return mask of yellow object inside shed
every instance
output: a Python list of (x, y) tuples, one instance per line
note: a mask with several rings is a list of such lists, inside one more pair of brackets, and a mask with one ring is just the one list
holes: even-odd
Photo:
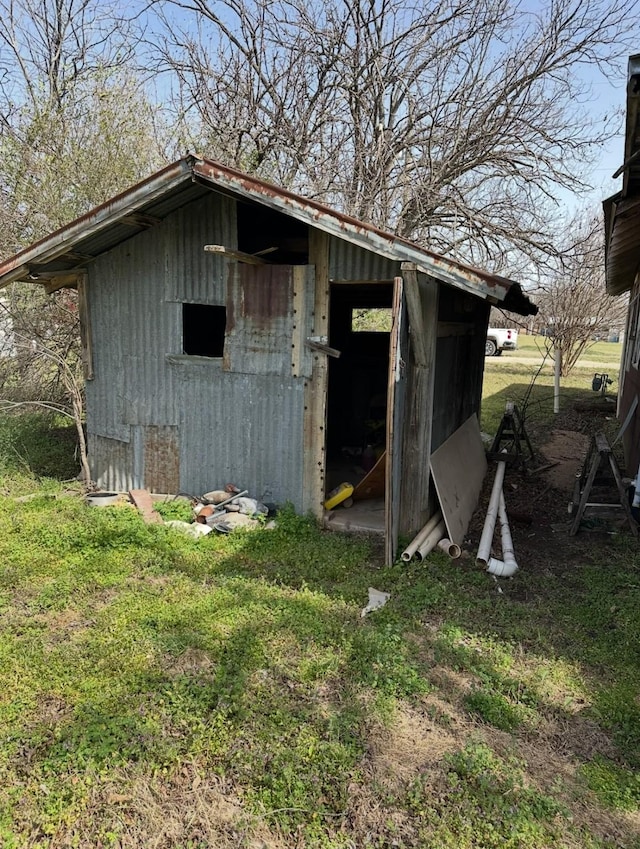
[(324, 503), (325, 509), (330, 510), (337, 506), (348, 498), (353, 494), (354, 487), (351, 483), (343, 482), (329, 493)]

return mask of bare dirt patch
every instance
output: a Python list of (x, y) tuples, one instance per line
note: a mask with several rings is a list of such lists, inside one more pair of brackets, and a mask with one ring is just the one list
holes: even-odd
[(568, 492), (572, 490), (576, 475), (581, 469), (589, 444), (589, 437), (585, 434), (577, 431), (557, 429), (553, 431), (550, 439), (541, 446), (540, 451), (541, 455), (550, 464), (555, 464), (544, 473), (544, 477), (553, 487)]
[[(609, 523), (603, 522), (601, 526), (588, 528), (586, 522), (575, 537), (569, 535), (571, 516), (568, 509), (574, 493), (575, 475), (581, 470), (593, 437), (597, 432), (605, 432), (611, 445), (618, 428), (608, 398), (601, 403), (596, 399), (592, 404), (572, 406), (556, 415), (551, 431), (547, 428), (538, 431), (531, 423), (527, 423), (527, 430), (536, 456), (523, 468), (516, 465), (508, 466), (505, 475), (504, 492), (518, 562), (521, 567), (541, 573), (548, 571), (555, 573), (571, 571), (572, 564), (589, 560), (597, 549), (611, 545), (611, 532), (630, 533), (624, 514), (614, 515)], [(493, 481), (495, 464), (490, 465), (477, 509), (470, 523), (467, 549), (470, 557), (474, 557), (481, 534)], [(620, 444), (613, 449), (622, 475), (626, 475)], [(618, 502), (618, 495), (614, 488), (609, 500)]]

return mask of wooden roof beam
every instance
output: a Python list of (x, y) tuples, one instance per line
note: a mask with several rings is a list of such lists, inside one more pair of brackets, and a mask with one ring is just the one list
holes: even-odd
[(46, 294), (50, 294), (63, 288), (78, 288), (78, 282), (80, 278), (84, 277), (84, 270), (80, 270), (69, 273), (60, 273), (43, 281)]
[(137, 227), (150, 228), (159, 224), (162, 223), (162, 219), (141, 213), (131, 213), (120, 218), (120, 223)]
[(269, 264), (262, 257), (229, 248), (219, 245), (204, 245), (205, 252), (221, 255), (228, 259), (237, 261), (253, 265), (264, 265)]

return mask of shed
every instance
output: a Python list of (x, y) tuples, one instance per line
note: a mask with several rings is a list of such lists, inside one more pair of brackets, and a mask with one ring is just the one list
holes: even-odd
[[(265, 502), (291, 502), (297, 510), (321, 517), (326, 494), (340, 479), (343, 459), (369, 445), (386, 459), (384, 509), (387, 561), (393, 559), (399, 534), (414, 534), (432, 513), (429, 461), (431, 453), (480, 409), (486, 332), (491, 304), (525, 315), (537, 311), (517, 283), (444, 257), (315, 202), (208, 159), (188, 155), (0, 264), (0, 288), (18, 280), (44, 285), (48, 293), (67, 286), (78, 287), (86, 369), (87, 430), (92, 477), (102, 487), (119, 490), (143, 487), (155, 492), (205, 492), (228, 481), (238, 483)], [(387, 313), (390, 329), (360, 329), (356, 319), (373, 308)]]
[(625, 459), (629, 474), (634, 474), (640, 463), (640, 413), (638, 402), (640, 394), (640, 53), (629, 58), (628, 66), (626, 124), (623, 163), (613, 177), (623, 176), (622, 190), (604, 201), (606, 290), (610, 295), (617, 296), (629, 293), (629, 300), (619, 381), (618, 416), (622, 421), (628, 420), (623, 436)]

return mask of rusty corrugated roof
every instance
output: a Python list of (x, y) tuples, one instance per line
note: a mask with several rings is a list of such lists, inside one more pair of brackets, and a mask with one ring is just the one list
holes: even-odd
[(423, 247), (290, 191), (206, 158), (188, 155), (42, 239), (0, 264), (0, 288), (18, 280), (45, 280), (55, 274), (61, 275), (86, 266), (95, 257), (114, 247), (210, 189), (215, 189), (244, 200), (265, 205), (342, 239), (394, 260), (415, 263), (419, 270), (460, 289), (501, 304), (514, 311), (529, 314), (537, 310), (523, 293), (519, 284), (514, 281), (436, 254)]

